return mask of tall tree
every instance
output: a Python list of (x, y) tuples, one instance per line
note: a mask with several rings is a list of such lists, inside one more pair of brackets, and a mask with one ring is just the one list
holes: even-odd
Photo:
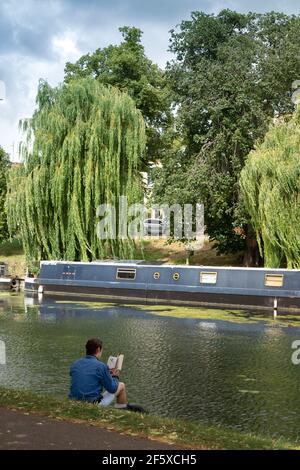
[(145, 163), (149, 160), (156, 160), (161, 158), (168, 143), (166, 132), (171, 122), (169, 86), (164, 72), (145, 55), (144, 47), (141, 42), (142, 31), (134, 27), (125, 26), (118, 29), (122, 34), (123, 40), (120, 45), (110, 45), (102, 49), (97, 49), (94, 53), (83, 55), (75, 64), (67, 63), (65, 69), (65, 81), (69, 83), (71, 79), (83, 77), (92, 77), (104, 85), (111, 85), (130, 95), (143, 116), (146, 124), (147, 146), (145, 156)]
[(261, 140), (266, 133), (270, 120), (276, 115), (292, 111), (293, 105), (291, 98), (293, 81), (300, 77), (300, 18), (279, 13), (253, 14), (241, 14), (228, 10), (223, 10), (217, 15), (209, 15), (202, 12), (192, 12), (191, 20), (182, 22), (179, 29), (171, 32), (171, 50), (177, 58), (168, 65), (168, 76), (173, 89), (174, 101), (177, 105), (177, 126), (182, 143), (175, 155), (168, 154), (156, 183), (155, 190), (159, 197), (165, 193), (179, 202), (203, 202), (205, 206), (205, 220), (209, 236), (216, 241), (219, 251), (236, 251), (245, 248), (245, 240), (250, 232), (246, 215), (241, 212), (239, 205), (239, 176), (247, 156), (257, 140)]
[(7, 188), (7, 184), (6, 180), (8, 171), (10, 166), (10, 163), (8, 155), (1, 146), (0, 149), (0, 242), (7, 239), (8, 235), (7, 218), (5, 208), (5, 204)]
[(105, 87), (90, 77), (52, 88), (45, 82), (40, 82), (37, 98), (37, 109), (30, 120), (23, 121), (23, 129), (26, 133), (27, 139), (22, 149), (24, 164), (22, 168), (11, 170), (8, 186), (7, 208), (10, 231), (19, 228), (27, 257), (34, 260), (43, 259), (91, 260), (109, 256), (132, 257), (133, 244), (130, 240), (112, 239), (104, 240), (99, 238), (97, 232), (97, 209), (100, 204), (111, 204), (118, 209), (120, 195), (128, 196), (129, 203), (139, 200), (140, 176), (138, 169), (144, 150), (145, 142), (145, 130), (142, 116), (129, 96), (112, 87)]
[(300, 107), (291, 120), (279, 119), (271, 126), (262, 143), (258, 145), (256, 149), (251, 152), (244, 168), (241, 173), (241, 181), (242, 199), (258, 238), (261, 252), (267, 267), (277, 268), (285, 264), (289, 268), (300, 268), (300, 235), (299, 231), (300, 221), (300, 157), (299, 153), (300, 143)]

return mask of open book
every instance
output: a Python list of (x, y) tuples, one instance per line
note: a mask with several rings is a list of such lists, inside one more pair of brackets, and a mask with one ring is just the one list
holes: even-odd
[(117, 355), (119, 356), (109, 356), (107, 363), (109, 369), (116, 369), (120, 371), (121, 371), (123, 363), (124, 357), (124, 355), (122, 354)]

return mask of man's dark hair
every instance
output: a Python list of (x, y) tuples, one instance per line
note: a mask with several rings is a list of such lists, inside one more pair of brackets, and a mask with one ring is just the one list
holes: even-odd
[(86, 347), (86, 354), (89, 355), (94, 355), (99, 347), (101, 351), (102, 349), (102, 341), (97, 338), (93, 338), (88, 340), (85, 347)]

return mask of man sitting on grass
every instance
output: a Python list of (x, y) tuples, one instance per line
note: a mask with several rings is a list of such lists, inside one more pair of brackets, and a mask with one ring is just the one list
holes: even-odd
[(119, 371), (115, 369), (109, 370), (107, 365), (100, 361), (103, 350), (103, 342), (96, 338), (92, 338), (87, 341), (86, 346), (86, 356), (76, 361), (72, 364), (70, 369), (71, 383), (69, 398), (79, 400), (100, 404), (102, 406), (109, 406), (116, 397), (116, 402), (115, 407), (126, 409), (133, 411), (138, 411), (143, 412), (144, 410), (137, 405), (131, 405), (127, 402), (126, 393), (126, 388), (124, 383), (119, 381)]

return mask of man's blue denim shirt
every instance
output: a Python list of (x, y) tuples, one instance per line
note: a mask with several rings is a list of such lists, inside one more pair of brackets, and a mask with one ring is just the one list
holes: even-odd
[(116, 393), (118, 386), (118, 380), (112, 377), (110, 373), (107, 365), (99, 361), (95, 356), (87, 355), (87, 356), (76, 361), (72, 364), (70, 369), (71, 383), (69, 398), (92, 402), (101, 398), (101, 396), (103, 389), (107, 390), (110, 393)]

